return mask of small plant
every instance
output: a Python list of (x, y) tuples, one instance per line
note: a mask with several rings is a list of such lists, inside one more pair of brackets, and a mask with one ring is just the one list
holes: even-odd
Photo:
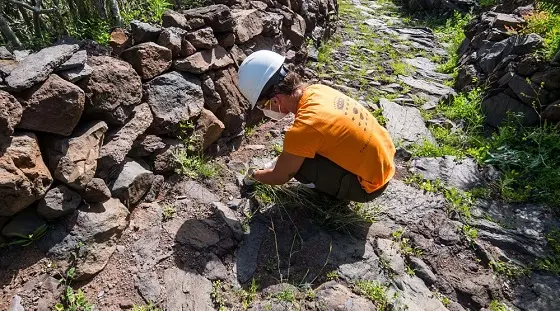
[(331, 270), (333, 271), (329, 271), (326, 275), (326, 279), (329, 281), (337, 280), (339, 279), (339, 275), (337, 270)]
[(490, 268), (498, 275), (501, 275), (512, 278), (513, 277), (517, 277), (522, 275), (526, 273), (526, 269), (523, 268), (511, 263), (507, 263), (499, 260), (492, 260), (489, 264)]
[(560, 231), (555, 230), (547, 234), (548, 245), (552, 251), (552, 255), (545, 259), (539, 260), (537, 264), (538, 268), (546, 271), (550, 271), (557, 274), (560, 274)]
[(552, 0), (548, 3), (545, 1), (537, 1), (536, 6), (536, 10), (522, 17), (527, 21), (527, 26), (522, 26), (518, 29), (510, 29), (512, 32), (525, 34), (536, 33), (543, 37), (544, 41), (544, 48), (542, 52), (546, 58), (552, 58), (560, 49), (560, 7), (556, 4), (552, 4)]
[(217, 307), (217, 311), (228, 311), (228, 309), (226, 306), (227, 301), (223, 295), (222, 290), (222, 284), (220, 280), (217, 280), (213, 282), (212, 287), (211, 297), (215, 307)]
[(184, 149), (180, 149), (174, 152), (174, 156), (178, 166), (176, 172), (180, 174), (186, 175), (192, 178), (208, 178), (212, 177), (217, 174), (217, 170), (215, 166), (207, 162), (202, 155), (189, 155)]
[(461, 231), (463, 235), (469, 244), (473, 244), (478, 236), (478, 232), (476, 228), (472, 227), (469, 225), (466, 224), (461, 227)]
[(294, 303), (296, 300), (296, 294), (293, 288), (292, 288), (288, 286), (286, 288), (279, 292), (272, 295), (272, 297), (285, 302)]
[(388, 287), (377, 282), (373, 281), (367, 281), (361, 280), (356, 282), (356, 290), (359, 294), (363, 295), (372, 301), (376, 305), (377, 310), (382, 311), (386, 311), (390, 310), (390, 306), (391, 302), (389, 298), (388, 292)]
[(506, 307), (508, 306), (496, 300), (492, 300), (489, 306), (489, 311), (510, 311), (510, 308)]
[(164, 205), (163, 206), (163, 221), (167, 221), (171, 219), (176, 215), (176, 211), (174, 206), (170, 204), (166, 204)]
[(401, 228), (392, 233), (392, 237), (394, 242), (398, 243), (398, 245), (400, 249), (402, 254), (406, 256), (411, 256), (420, 257), (422, 254), (422, 250), (419, 249), (415, 247), (412, 247), (409, 243), (409, 239), (403, 236), (404, 234), (404, 230), (405, 229)]
[(44, 224), (40, 226), (31, 234), (27, 235), (17, 234), (17, 238), (15, 240), (8, 242), (0, 244), (0, 248), (12, 245), (20, 245), (24, 247), (26, 247), (30, 245), (36, 241), (42, 238), (46, 233), (48, 229), (48, 224)]
[(132, 311), (165, 311), (162, 309), (157, 307), (150, 302), (148, 305), (139, 306), (135, 305), (133, 306)]
[(434, 292), (434, 294), (439, 301), (446, 307), (448, 307), (451, 303), (452, 302), (450, 298), (439, 292)]
[(283, 151), (283, 146), (280, 144), (276, 143), (272, 145), (273, 153), (276, 155), (280, 155)]
[(487, 7), (492, 6), (496, 4), (496, 0), (480, 0), (480, 5), (484, 7)]
[(415, 276), (415, 270), (408, 265), (406, 265), (406, 271), (407, 275), (411, 276)]
[(90, 311), (94, 310), (94, 306), (88, 302), (84, 295), (82, 290), (80, 288), (76, 293), (70, 286), (66, 286), (65, 290), (62, 297), (62, 302), (55, 305), (55, 311)]
[(237, 296), (241, 299), (242, 307), (243, 310), (248, 310), (256, 299), (258, 294), (257, 294), (259, 286), (258, 285), (255, 279), (253, 278), (249, 287), (248, 290), (241, 289), (235, 292)]

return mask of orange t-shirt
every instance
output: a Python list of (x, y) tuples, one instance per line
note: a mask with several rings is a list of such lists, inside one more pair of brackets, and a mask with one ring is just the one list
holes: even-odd
[(395, 172), (394, 160), (395, 148), (388, 131), (382, 127), (368, 110), (353, 99), (330, 87), (316, 84), (308, 86), (305, 90), (300, 100), (294, 122), (286, 133), (284, 141), (284, 151), (299, 156), (311, 158), (318, 154), (327, 158), (353, 174), (357, 175), (360, 183), (366, 192), (370, 193), (384, 186), (393, 176)]

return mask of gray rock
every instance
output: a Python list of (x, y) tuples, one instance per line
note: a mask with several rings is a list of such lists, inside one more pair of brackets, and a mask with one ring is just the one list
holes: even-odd
[(134, 106), (141, 102), (142, 94), (142, 84), (139, 76), (129, 63), (112, 57), (104, 56), (93, 56), (88, 59), (88, 65), (94, 69), (89, 79), (85, 79), (78, 82), (81, 88), (85, 91), (86, 97), (86, 105), (85, 114), (93, 118), (100, 117), (105, 121), (111, 124), (124, 124), (128, 118)]
[[(433, 294), (419, 278), (414, 276), (410, 277), (406, 276), (399, 276), (394, 280), (399, 286), (401, 290), (396, 301), (395, 305), (403, 305), (407, 306), (407, 310), (414, 311), (423, 311), (427, 310), (442, 311), (446, 311), (448, 310)], [(392, 294), (390, 290), (389, 295)]]
[(222, 46), (218, 46), (210, 50), (204, 50), (191, 55), (185, 58), (175, 60), (173, 63), (173, 68), (180, 71), (184, 71), (196, 74), (201, 74), (211, 70), (223, 68), (233, 64), (233, 60), (227, 51)]
[(536, 34), (528, 34), (530, 35), (514, 36), (510, 37), (504, 40), (500, 41), (488, 46), (484, 45), (478, 50), (479, 64), (485, 73), (492, 73), (502, 59), (512, 54), (517, 55), (523, 55), (534, 51), (540, 47), (543, 41), (541, 37)]
[(493, 21), (493, 25), (491, 26), (498, 28), (506, 29), (506, 27), (513, 28), (515, 28), (525, 23), (525, 20), (521, 17), (513, 14), (509, 14), (497, 13)]
[(227, 277), (227, 269), (219, 258), (215, 254), (211, 253), (206, 257), (206, 264), (204, 268), (204, 272), (203, 273), (205, 277), (212, 281), (219, 280), (225, 280)]
[(160, 199), (160, 193), (163, 189), (164, 191), (165, 181), (165, 177), (161, 175), (155, 175), (152, 182), (151, 186), (147, 192), (142, 200), (142, 202), (151, 203), (156, 201)]
[(560, 300), (557, 290), (560, 286), (560, 279), (557, 275), (536, 273), (532, 273), (529, 281), (516, 288), (513, 304), (523, 310), (553, 310), (557, 307)]
[(50, 173), (43, 161), (39, 147), (37, 137), (31, 133), (17, 133), (12, 137), (11, 144), (4, 153), (0, 157), (0, 216), (11, 216), (28, 206), (43, 196), (50, 187), (52, 182), (52, 178)]
[(244, 241), (237, 250), (235, 261), (235, 271), (237, 275), (237, 278), (240, 283), (244, 283), (250, 280), (257, 268), (258, 262), (258, 257), (261, 246), (262, 243), (268, 230), (267, 224), (255, 218), (251, 224), (250, 233), (246, 235)]
[(179, 57), (181, 52), (182, 46), (183, 37), (185, 33), (182, 29), (176, 28), (165, 28), (160, 35), (157, 42), (158, 45), (165, 47), (171, 51), (173, 59)]
[(111, 194), (110, 190), (102, 179), (98, 178), (94, 178), (84, 186), (83, 185), (83, 189), (77, 190), (81, 197), (88, 203), (100, 203), (105, 202), (111, 198)]
[(84, 110), (85, 96), (83, 91), (75, 85), (61, 78), (57, 74), (52, 74), (45, 82), (34, 87), (20, 94), (19, 99), (24, 108), (21, 120), (17, 127), (24, 129), (52, 133), (66, 136), (70, 135), (79, 121)]
[(67, 70), (58, 72), (59, 76), (68, 81), (73, 83), (81, 80), (85, 78), (90, 76), (93, 72), (93, 68), (90, 66), (86, 64), (82, 65), (84, 66), (77, 67)]
[[(17, 62), (21, 62), (26, 58), (32, 54), (32, 51), (30, 50), (14, 50), (13, 53), (14, 57)], [(65, 48), (64, 46), (63, 48)]]
[(0, 46), (0, 60), (12, 60), (14, 59), (14, 55), (4, 46)]
[(363, 311), (373, 311), (377, 310), (373, 303), (369, 300), (352, 293), (352, 291), (346, 287), (333, 281), (330, 281), (319, 286), (316, 290), (317, 300), (319, 305), (327, 310)]
[(170, 235), (175, 237), (175, 241), (180, 244), (185, 244), (190, 246), (197, 250), (204, 251), (220, 242), (220, 237), (218, 233), (207, 221), (192, 219), (185, 221), (181, 219), (174, 219), (165, 223), (165, 229)]
[[(543, 106), (548, 104), (548, 96), (549, 92), (538, 85), (533, 83), (529, 79), (525, 79), (517, 75), (515, 75), (509, 80), (508, 84), (509, 88), (513, 90), (519, 99), (524, 103), (529, 106), (535, 105), (536, 107)], [(558, 77), (560, 79), (560, 73)]]
[(155, 173), (162, 174), (171, 173), (175, 171), (179, 167), (177, 155), (187, 151), (183, 141), (174, 139), (164, 139), (163, 141), (165, 144), (165, 148), (161, 149), (155, 153), (153, 164), (153, 170)]
[(57, 68), (56, 67), (56, 71), (63, 71), (71, 69), (78, 67), (83, 67), (87, 60), (87, 51), (85, 50), (81, 50), (73, 54), (71, 58)]
[(228, 48), (232, 48), (230, 47), (234, 46), (236, 38), (234, 34), (232, 33), (226, 33), (224, 34), (220, 34), (216, 36), (217, 41), (218, 39), (218, 44), (223, 47), (227, 49)]
[(234, 22), (229, 8), (225, 5), (221, 4), (216, 4), (218, 5), (213, 5), (197, 8), (186, 10), (182, 12), (185, 16), (187, 20), (198, 19), (202, 19), (204, 23), (208, 26), (212, 27), (215, 33), (220, 33), (231, 32), (233, 28)]
[(45, 151), (48, 161), (49, 168), (53, 172), (54, 178), (60, 181), (78, 189), (90, 182), (94, 176), (97, 166), (97, 161), (103, 141), (104, 135), (108, 128), (107, 124), (103, 121), (85, 123), (75, 130), (72, 136), (68, 138), (64, 138), (54, 137), (47, 141)]
[(414, 271), (415, 271), (415, 275), (419, 277), (421, 279), (429, 286), (433, 284), (437, 281), (437, 277), (436, 276), (429, 267), (422, 259), (415, 257), (409, 257), (410, 264)]
[(134, 117), (115, 133), (107, 136), (106, 142), (102, 147), (99, 155), (97, 172), (100, 177), (104, 178), (110, 175), (114, 166), (121, 164), (124, 161), (125, 157), (131, 149), (135, 140), (148, 129), (152, 122), (153, 118), (150, 108), (146, 102), (134, 108)]
[(153, 135), (142, 135), (135, 141), (129, 155), (133, 157), (146, 157), (150, 155), (159, 150), (164, 149), (166, 145), (163, 139), (157, 136)]
[(461, 238), (458, 231), (457, 225), (450, 221), (445, 221), (441, 226), (439, 229), (439, 238), (443, 243), (447, 245), (451, 245), (455, 244), (459, 242)]
[(79, 206), (82, 200), (80, 196), (75, 192), (69, 189), (65, 185), (61, 185), (49, 190), (44, 197), (38, 202), (37, 209), (38, 214), (49, 220), (60, 218), (73, 213)]
[(476, 162), (470, 158), (459, 160), (452, 156), (443, 156), (445, 157), (429, 158), (414, 158), (411, 163), (410, 173), (421, 174), (425, 179), (433, 181), (438, 179), (447, 185), (462, 190), (467, 191), (478, 186), (483, 186), (483, 178)]
[(469, 86), (472, 86), (479, 77), (478, 71), (477, 70), (475, 66), (471, 64), (470, 64), (460, 68), (458, 74), (457, 79), (455, 85), (455, 87), (461, 90), (462, 90)]
[(124, 165), (113, 184), (111, 190), (113, 197), (119, 198), (126, 206), (132, 206), (138, 202), (150, 188), (154, 177), (153, 173), (145, 168), (139, 163), (130, 159), (125, 159)]
[(552, 58), (551, 63), (556, 65), (560, 65), (560, 51)]
[(541, 115), (542, 118), (549, 121), (553, 123), (557, 123), (560, 122), (560, 100), (551, 104), (545, 108)]
[(162, 134), (177, 132), (180, 123), (188, 120), (200, 114), (204, 104), (204, 99), (200, 80), (195, 76), (189, 74), (177, 72), (171, 72), (155, 78), (146, 84), (146, 92), (145, 90), (146, 101), (149, 105), (154, 115), (154, 120), (152, 128), (157, 134)]
[(211, 27), (204, 28), (193, 31), (186, 34), (186, 39), (197, 49), (210, 49), (219, 44)]
[(179, 13), (171, 10), (166, 10), (162, 15), (162, 26), (165, 28), (176, 27), (182, 29), (187, 29), (187, 20), (184, 14)]
[(75, 214), (62, 222), (55, 224), (53, 229), (48, 231), (44, 238), (37, 242), (39, 249), (46, 253), (57, 265), (63, 272), (69, 265), (70, 259), (77, 249), (81, 255), (74, 259), (76, 266), (76, 279), (81, 280), (87, 279), (93, 276), (103, 269), (116, 249), (115, 240), (127, 226), (128, 209), (117, 199), (111, 199), (103, 203), (95, 203), (81, 206)]
[(202, 79), (202, 88), (204, 96), (204, 104), (211, 112), (215, 113), (220, 107), (222, 103), (220, 95), (216, 91), (214, 83), (212, 77), (208, 75), (203, 75), (201, 81)]
[(0, 90), (0, 150), (4, 150), (1, 146), (9, 142), (9, 138), (13, 135), (14, 129), (20, 121), (23, 113), (23, 109), (20, 103), (16, 99), (15, 97), (4, 91)]
[(210, 204), (219, 201), (219, 197), (215, 194), (210, 191), (198, 182), (190, 180), (186, 180), (176, 184), (173, 189), (173, 192), (180, 196), (184, 196), (201, 204)]
[(160, 284), (158, 280), (158, 276), (156, 272), (152, 271), (148, 272), (140, 272), (136, 275), (135, 280), (135, 285), (140, 293), (142, 297), (147, 303), (159, 301), (159, 297), (161, 294), (162, 289)]
[(147, 42), (156, 42), (158, 39), (163, 29), (159, 26), (156, 26), (136, 20), (134, 20), (130, 23), (132, 35), (135, 44), (139, 44)]
[(12, 70), (10, 74), (5, 80), (7, 85), (14, 91), (21, 91), (29, 88), (38, 83), (45, 81), (54, 70), (56, 68), (65, 62), (78, 50), (79, 46), (75, 45), (62, 44), (45, 48), (25, 58), (25, 62), (21, 62)]
[(28, 236), (35, 233), (37, 229), (41, 227), (46, 226), (45, 220), (39, 217), (34, 209), (29, 208), (14, 216), (2, 229), (2, 235), (9, 237), (15, 237)]
[(213, 303), (211, 299), (212, 283), (207, 279), (201, 276), (197, 273), (193, 271), (185, 271), (176, 267), (172, 267), (164, 271), (163, 276), (163, 280), (165, 285), (167, 298), (165, 302), (166, 310), (181, 310), (214, 311)]
[(560, 68), (556, 67), (550, 69), (546, 71), (536, 73), (530, 78), (533, 82), (540, 86), (541, 84), (547, 89), (551, 90), (556, 89), (560, 89)]
[(453, 89), (442, 84), (434, 82), (429, 82), (411, 77), (407, 76), (399, 76), (399, 80), (411, 87), (430, 94), (442, 96), (446, 96), (454, 93)]
[(536, 124), (539, 119), (538, 115), (533, 108), (525, 105), (503, 93), (498, 94), (498, 95), (488, 98), (482, 102), (482, 110), (486, 117), (486, 123), (495, 127), (500, 126), (503, 122), (507, 120), (508, 112), (522, 114), (521, 123), (528, 126)]
[(243, 238), (243, 229), (239, 220), (234, 212), (224, 204), (219, 202), (213, 202), (212, 205), (217, 211), (223, 219), (228, 226), (229, 226), (233, 233), (235, 238), (240, 242)]
[(121, 55), (122, 59), (130, 63), (143, 80), (148, 80), (161, 74), (171, 67), (172, 53), (170, 49), (152, 42), (146, 42), (134, 46), (124, 51)]
[(380, 104), (383, 116), (387, 119), (386, 127), (395, 141), (401, 141), (405, 147), (406, 146), (416, 143), (420, 144), (425, 140), (434, 144), (437, 143), (426, 126), (420, 112), (417, 108), (401, 106), (385, 99), (381, 99)]
[(389, 263), (389, 266), (392, 271), (393, 272), (400, 275), (404, 274), (405, 270), (405, 266), (403, 258), (400, 256), (399, 249), (397, 244), (391, 240), (384, 239), (378, 238), (377, 241), (377, 247), (379, 251), (378, 255), (380, 259), (384, 260)]
[(12, 299), (9, 311), (25, 311), (24, 307), (22, 305), (22, 299), (20, 296), (16, 295), (12, 298)]

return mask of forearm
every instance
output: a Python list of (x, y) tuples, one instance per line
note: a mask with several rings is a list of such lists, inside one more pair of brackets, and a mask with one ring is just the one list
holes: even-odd
[(273, 185), (281, 185), (287, 182), (286, 177), (276, 173), (273, 169), (264, 169), (262, 170), (257, 170), (254, 174), (254, 179), (264, 184)]

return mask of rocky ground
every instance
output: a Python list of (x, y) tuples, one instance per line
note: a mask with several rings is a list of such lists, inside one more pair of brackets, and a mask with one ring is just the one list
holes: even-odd
[[(435, 142), (422, 115), (455, 93), (445, 82), (452, 78), (437, 72), (432, 55), (446, 56), (445, 50), (428, 28), (407, 28), (398, 16), (399, 8), (385, 1), (340, 2), (340, 27), (331, 42), (312, 55), (306, 74), (311, 81), (326, 83), (351, 94), (383, 121), (398, 145), (398, 174), (381, 196), (368, 204), (337, 205), (350, 218), (336, 222), (310, 209), (308, 205), (286, 204), (261, 188), (240, 187), (239, 177), (248, 165), (263, 166), (281, 151), (282, 135), (291, 120), (259, 123), (246, 129), (231, 147), (232, 151), (213, 160), (218, 173), (208, 178), (169, 177), (154, 194), (154, 202), (141, 204), (128, 212), (118, 204), (92, 205), (88, 211), (59, 223), (35, 244), (0, 254), (1, 310), (51, 310), (62, 294), (64, 280), (52, 258), (73, 252), (74, 262), (80, 262), (79, 278), (72, 282), (98, 310), (122, 310), (152, 303), (166, 310), (497, 310), (506, 305), (513, 310), (554, 310), (559, 304), (560, 277), (533, 269), (534, 263), (549, 256), (546, 235), (560, 224), (544, 206), (528, 204), (515, 205), (481, 199), (453, 201), (465, 191), (489, 187), (496, 178), (496, 172), (469, 159), (439, 158), (411, 158), (405, 147), (428, 140)], [(104, 269), (87, 281), (78, 280), (99, 268), (94, 265), (106, 254), (112, 254)], [(81, 246), (72, 241), (88, 241), (88, 252), (81, 252)], [(367, 223), (352, 221), (357, 215), (366, 216)], [(344, 226), (337, 231), (327, 224), (335, 223)]]

